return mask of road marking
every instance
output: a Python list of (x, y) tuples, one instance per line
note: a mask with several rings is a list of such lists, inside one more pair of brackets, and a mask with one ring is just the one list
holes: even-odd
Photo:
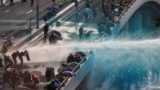
[(24, 14), (28, 14), (32, 12), (33, 12), (33, 10), (30, 10)]
[(6, 10), (6, 13), (10, 12), (10, 10)]
[(24, 14), (24, 11), (18, 11), (18, 14)]

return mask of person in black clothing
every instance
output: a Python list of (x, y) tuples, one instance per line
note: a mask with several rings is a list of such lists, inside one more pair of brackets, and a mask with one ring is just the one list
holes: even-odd
[(53, 79), (55, 79), (56, 76), (55, 75), (54, 68), (52, 67), (46, 67), (45, 76), (47, 82), (48, 82)]
[(31, 76), (29, 72), (27, 71), (25, 71), (23, 75), (24, 79), (24, 84), (27, 83), (31, 83)]
[(34, 0), (31, 0), (31, 6), (33, 6)]
[(84, 29), (82, 28), (85, 26), (82, 25), (79, 29), (79, 35), (80, 41), (82, 38)]
[(48, 36), (49, 27), (47, 23), (46, 23), (44, 27), (44, 31), (43, 29), (44, 33), (44, 39), (46, 42), (47, 34)]
[(19, 52), (19, 58), (21, 62), (21, 67), (23, 64), (23, 57), (24, 55), (29, 62), (30, 60), (29, 54), (27, 50), (23, 51), (25, 52)]
[(3, 65), (3, 61), (1, 57), (0, 59), (0, 68), (5, 67)]
[(10, 5), (14, 5), (14, 0), (10, 0)]
[(55, 0), (52, 0), (54, 5), (56, 4)]
[(12, 55), (11, 55), (15, 65), (16, 63), (17, 65), (17, 59), (16, 59), (19, 55), (19, 51), (15, 51), (17, 52), (13, 52)]

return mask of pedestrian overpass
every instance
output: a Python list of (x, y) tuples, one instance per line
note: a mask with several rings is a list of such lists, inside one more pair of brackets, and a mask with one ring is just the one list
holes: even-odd
[[(119, 18), (119, 23), (115, 24), (114, 28), (112, 30), (112, 36), (113, 38), (118, 36), (121, 35), (127, 35), (141, 31), (145, 30), (146, 32), (150, 32), (152, 30), (157, 30), (158, 28), (157, 26), (156, 28), (156, 23), (157, 23), (154, 19), (154, 17), (160, 18), (160, 13), (157, 11), (160, 10), (160, 0), (135, 0), (129, 8), (123, 12)], [(76, 87), (78, 89), (72, 88), (67, 88), (70, 87), (74, 87), (76, 84), (77, 86), (76, 80), (75, 82), (72, 78), (69, 83), (68, 83), (65, 88), (65, 85), (63, 88), (57, 90), (79, 90), (78, 88), (80, 87)], [(84, 66), (83, 70), (84, 70), (88, 68), (90, 67), (88, 66), (89, 67)], [(79, 79), (77, 80), (83, 81), (84, 78)], [(86, 82), (84, 81), (79, 84), (80, 85)], [(89, 62), (89, 60), (86, 62), (85, 63)], [(87, 74), (83, 73), (84, 74), (87, 76)], [(160, 21), (158, 22), (159, 24), (160, 22)], [(74, 77), (75, 79), (76, 77), (76, 76)], [(78, 76), (80, 75), (76, 75)]]
[[(146, 33), (149, 32), (154, 31), (152, 30), (156, 30), (159, 28), (157, 27), (156, 26), (157, 22), (159, 25), (160, 11), (159, 13), (160, 7), (160, 0), (135, 0), (129, 7), (129, 8), (122, 13), (119, 18), (119, 23), (115, 24), (115, 25), (112, 31), (112, 36), (114, 37), (119, 36), (130, 35), (140, 32)], [(155, 19), (156, 17), (156, 21)], [(141, 34), (142, 36), (142, 33)]]

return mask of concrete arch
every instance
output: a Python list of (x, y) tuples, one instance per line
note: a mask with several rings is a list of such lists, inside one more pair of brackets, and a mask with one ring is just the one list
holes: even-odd
[(112, 32), (112, 36), (117, 36), (120, 31), (127, 22), (136, 11), (142, 6), (146, 3), (149, 2), (154, 2), (160, 4), (160, 0), (136, 0), (132, 5), (129, 9), (128, 7), (128, 9), (120, 18), (120, 22), (116, 25), (115, 26)]

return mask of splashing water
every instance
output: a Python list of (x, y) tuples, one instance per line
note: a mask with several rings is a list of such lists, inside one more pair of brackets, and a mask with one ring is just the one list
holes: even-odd
[[(120, 79), (120, 81), (116, 81), (117, 77), (118, 76), (119, 77), (120, 75), (120, 73), (127, 74), (122, 76), (124, 77), (122, 78), (132, 79), (130, 80), (133, 81), (133, 79), (138, 79), (133, 76), (133, 77), (129, 77), (127, 78), (127, 76), (131, 76), (133, 75), (128, 75), (127, 71), (128, 72), (130, 73), (133, 71), (135, 71), (141, 74), (141, 73), (142, 69), (147, 72), (142, 73), (143, 74), (151, 72), (152, 68), (156, 66), (160, 67), (160, 46), (159, 39), (155, 39), (156, 40), (133, 41), (111, 41), (102, 43), (98, 45), (100, 47), (98, 48), (97, 46), (95, 53), (95, 60), (94, 69), (91, 71), (93, 72), (91, 76), (89, 76), (87, 85), (86, 86), (85, 90), (109, 90), (109, 87), (116, 83), (113, 82), (115, 81), (120, 84), (121, 83), (123, 83), (121, 79), (119, 78), (117, 79)], [(114, 88), (117, 86), (113, 86), (111, 90), (125, 90), (119, 87), (117, 88), (119, 89)], [(128, 90), (134, 90), (131, 88), (129, 89), (125, 89)], [(134, 74), (136, 74), (135, 73), (131, 73)], [(123, 70), (125, 71), (120, 71)], [(138, 89), (133, 89), (136, 90)]]
[(111, 85), (111, 82), (115, 74), (117, 69), (123, 66), (132, 65), (138, 65), (144, 67), (149, 70), (153, 64), (157, 63), (158, 64), (160, 64), (160, 62), (158, 60), (160, 60), (160, 39), (156, 39), (152, 40), (134, 41), (119, 41), (121, 40), (116, 41), (112, 41), (112, 40), (104, 42), (86, 43), (82, 42), (84, 43), (74, 42), (69, 44), (52, 46), (34, 47), (28, 49), (32, 60), (31, 62), (55, 62), (59, 61), (60, 62), (66, 60), (67, 57), (70, 52), (77, 51), (85, 51), (94, 50), (95, 54), (95, 61), (94, 68), (93, 68), (91, 76), (88, 77), (90, 78), (87, 78), (89, 82), (86, 85), (86, 86), (85, 90), (108, 90), (109, 85)]

